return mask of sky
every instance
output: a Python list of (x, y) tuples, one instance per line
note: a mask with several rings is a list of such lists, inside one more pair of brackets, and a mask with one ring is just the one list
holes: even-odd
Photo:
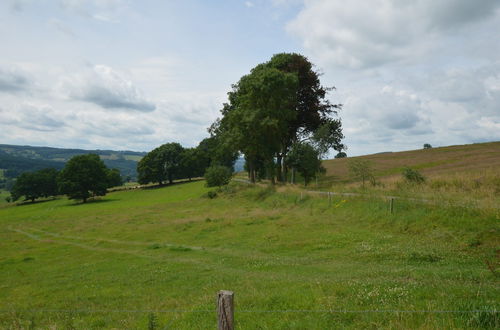
[(348, 156), (381, 152), (420, 149), (426, 142), (435, 147), (500, 140), (500, 0), (250, 0), (246, 1), (234, 0), (1, 0), (0, 5), (0, 143), (73, 148), (148, 151), (166, 142), (177, 142), (191, 148), (208, 135), (207, 128), (217, 118), (231, 86), (258, 64), (267, 61), (276, 53), (297, 52), (307, 56), (321, 75), (322, 85), (337, 87), (329, 96), (330, 102), (344, 104), (340, 113)]

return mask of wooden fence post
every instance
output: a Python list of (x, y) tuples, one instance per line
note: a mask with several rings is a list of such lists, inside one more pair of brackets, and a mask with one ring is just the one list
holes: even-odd
[(390, 202), (390, 213), (393, 214), (393, 210), (394, 198), (391, 197)]
[(218, 324), (218, 330), (234, 330), (234, 294), (232, 291), (220, 290), (217, 295), (217, 302)]
[(332, 202), (332, 197), (331, 192), (328, 192), (328, 196), (329, 206), (331, 206)]

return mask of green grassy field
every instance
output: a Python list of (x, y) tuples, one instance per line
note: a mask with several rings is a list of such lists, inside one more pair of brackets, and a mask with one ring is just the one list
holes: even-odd
[(499, 261), (498, 239), (500, 211), (445, 207), (397, 201), (394, 214), (389, 214), (387, 202), (381, 199), (360, 198), (334, 199), (330, 206), (327, 199), (306, 197), (301, 200), (296, 192), (285, 189), (280, 192), (261, 187), (235, 186), (213, 199), (207, 198), (203, 181), (162, 188), (114, 192), (97, 201), (81, 205), (64, 199), (0, 208), (0, 328), (93, 329), (148, 329), (148, 319), (154, 315), (159, 328), (212, 329), (216, 327), (215, 298), (218, 289), (234, 290), (235, 296), (237, 329), (291, 329), (366, 328), (407, 329), (498, 328), (500, 324), (498, 313), (500, 293), (497, 268)]

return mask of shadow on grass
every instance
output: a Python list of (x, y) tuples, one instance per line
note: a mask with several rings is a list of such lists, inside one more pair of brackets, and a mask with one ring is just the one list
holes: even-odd
[(159, 185), (159, 184), (141, 187), (140, 189), (144, 189), (147, 190), (152, 189), (156, 189), (168, 187), (178, 185), (190, 183), (200, 181), (206, 180), (203, 178), (194, 178), (190, 180), (184, 180), (174, 181), (173, 183), (169, 184), (170, 183)]
[(86, 205), (93, 204), (98, 204), (112, 202), (118, 201), (121, 199), (106, 198), (108, 199), (93, 198), (91, 198), (84, 202), (81, 200), (77, 200), (70, 204), (64, 205), (66, 207), (73, 207)]
[(60, 199), (61, 198), (57, 197), (55, 198), (48, 198), (44, 199), (36, 200), (32, 202), (31, 200), (27, 200), (20, 202), (13, 202), (16, 204), (12, 204), (16, 206), (21, 206), (38, 204), (52, 201)]

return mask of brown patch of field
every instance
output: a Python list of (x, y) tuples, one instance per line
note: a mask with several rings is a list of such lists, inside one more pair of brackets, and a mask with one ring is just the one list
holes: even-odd
[(487, 172), (490, 176), (492, 172), (500, 175), (500, 142), (453, 146), (391, 153), (385, 153), (349, 158), (327, 160), (323, 162), (323, 166), (327, 169), (327, 179), (333, 180), (339, 182), (346, 182), (350, 181), (348, 166), (349, 160), (355, 158), (363, 159), (371, 161), (377, 178), (390, 181), (395, 177), (400, 178), (403, 168), (408, 166), (418, 170), (424, 175), (428, 177), (441, 177), (444, 175), (464, 175), (462, 176)]

